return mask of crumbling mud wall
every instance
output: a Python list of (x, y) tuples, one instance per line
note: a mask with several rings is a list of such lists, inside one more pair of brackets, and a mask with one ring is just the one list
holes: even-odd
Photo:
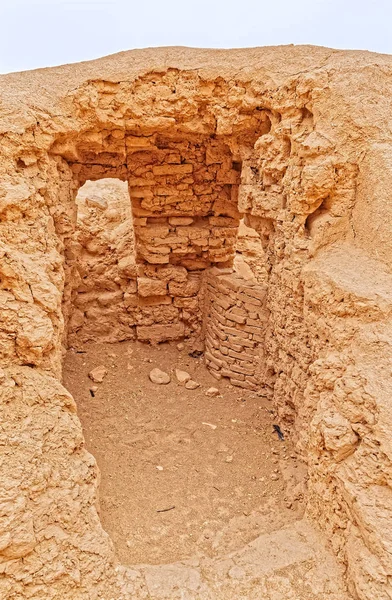
[(111, 342), (135, 338), (135, 320), (126, 312), (126, 304), (128, 297), (135, 297), (137, 288), (137, 269), (135, 257), (135, 243), (131, 207), (126, 183), (113, 179), (103, 179), (96, 182), (87, 182), (79, 191), (76, 199), (77, 209), (77, 218), (74, 243), (75, 269), (70, 318), (67, 329), (67, 344), (76, 346), (83, 342), (97, 340)]
[(246, 226), (242, 218), (239, 225), (236, 243), (236, 252), (233, 264), (234, 270), (238, 276), (247, 281), (252, 282), (264, 283), (268, 277), (267, 268), (267, 263), (263, 246), (260, 239), (260, 236), (253, 228)]
[[(146, 287), (146, 298), (170, 297), (171, 303), (146, 306), (146, 313), (166, 315), (160, 324), (152, 315), (144, 333), (147, 340), (172, 325), (193, 333), (198, 331), (194, 300), (200, 274), (206, 267), (229, 266), (234, 258), (234, 239), (240, 216), (259, 234), (263, 250), (268, 321), (264, 328), (263, 385), (272, 391), (282, 428), (293, 437), (310, 468), (309, 512), (328, 533), (335, 552), (346, 567), (352, 594), (362, 600), (391, 596), (391, 566), (388, 527), (392, 511), (390, 378), (391, 340), (390, 207), (392, 58), (385, 56), (307, 47), (289, 47), (231, 51), (203, 51), (176, 49), (136, 51), (84, 64), (2, 77), (0, 112), (1, 137), (0, 188), (0, 335), (2, 434), (0, 528), (0, 595), (9, 599), (131, 597), (115, 564), (112, 546), (100, 525), (96, 509), (98, 476), (94, 460), (86, 451), (72, 400), (59, 382), (67, 325), (73, 321), (77, 259), (75, 252), (76, 194), (85, 181), (113, 177), (128, 183), (134, 217), (139, 284)], [(216, 147), (220, 158), (211, 162)]]

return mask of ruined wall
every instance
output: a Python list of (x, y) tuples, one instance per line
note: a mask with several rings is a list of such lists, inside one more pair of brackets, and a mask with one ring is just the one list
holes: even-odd
[[(225, 212), (233, 180), (219, 183), (225, 198), (222, 210), (192, 191), (191, 210), (208, 207), (207, 213), (188, 214), (183, 185), (196, 189), (195, 175), (200, 167), (204, 178), (211, 167), (216, 185), (221, 163), (199, 162), (197, 146), (219, 143), (229, 148), (232, 161), (226, 172), (240, 174), (239, 211), (259, 234), (265, 256), (267, 321), (264, 346), (265, 384), (272, 390), (281, 425), (295, 440), (310, 468), (309, 512), (328, 533), (336, 553), (346, 566), (352, 592), (362, 600), (391, 596), (388, 524), (392, 513), (390, 383), (391, 331), (389, 227), (379, 204), (390, 184), (392, 59), (368, 53), (344, 53), (324, 49), (292, 47), (229, 52), (164, 49), (123, 54), (83, 65), (2, 77), (1, 96), (0, 278), (1, 310), (1, 406), (4, 450), (0, 463), (3, 497), (0, 518), (1, 593), (9, 599), (119, 597), (111, 545), (99, 524), (96, 509), (97, 468), (84, 448), (79, 424), (67, 392), (60, 386), (61, 348), (71, 310), (77, 257), (74, 251), (77, 189), (86, 181), (109, 177), (132, 180), (154, 181), (152, 194), (133, 196), (133, 206), (141, 210), (136, 242), (143, 271), (139, 276), (170, 285), (166, 270), (186, 269), (186, 282), (199, 273), (183, 260), (214, 262), (209, 240), (221, 237), (210, 231), (210, 217), (239, 218)], [(167, 143), (179, 144), (179, 138), (188, 142), (179, 163), (169, 163)], [(135, 150), (134, 139), (155, 136), (153, 149)], [(182, 194), (174, 215), (165, 198), (177, 197)], [(385, 187), (372, 186), (379, 167)], [(159, 198), (161, 183), (176, 192)], [(173, 168), (191, 169), (193, 182), (185, 182), (191, 172), (173, 173)], [(195, 219), (188, 225), (169, 221), (177, 217)], [(219, 259), (226, 256), (225, 244), (219, 241)], [(151, 255), (168, 258), (164, 264), (151, 261)], [(175, 298), (194, 298), (172, 292), (171, 312)], [(366, 226), (375, 210), (369, 236)]]
[(76, 262), (73, 286), (71, 315), (68, 324), (67, 344), (75, 346), (86, 341), (98, 340), (111, 342), (135, 338), (135, 321), (126, 311), (126, 298), (135, 296), (137, 287), (137, 268), (135, 258), (135, 245), (131, 207), (126, 183), (113, 179), (103, 179), (96, 182), (87, 182), (79, 191), (76, 199), (77, 209), (77, 220), (73, 250)]
[(138, 294), (144, 296), (146, 304), (157, 305), (157, 310), (150, 309), (150, 319), (137, 327), (137, 339), (159, 341), (184, 337), (201, 338), (202, 312), (201, 283), (203, 270), (213, 264), (231, 264), (234, 256), (236, 235), (239, 219), (237, 204), (239, 172), (233, 168), (233, 161), (230, 149), (226, 144), (197, 135), (154, 136), (126, 136), (125, 142), (128, 156), (128, 168), (131, 176), (128, 180), (133, 213), (135, 217), (135, 234), (137, 245), (137, 257), (140, 267), (138, 283)]
[(268, 312), (265, 307), (266, 291), (266, 286), (247, 281), (234, 273), (221, 273), (220, 269), (215, 268), (208, 271), (206, 278), (205, 349), (205, 355), (206, 363), (212, 374), (218, 379), (225, 377), (229, 378), (232, 385), (252, 390), (257, 390), (264, 386), (265, 379), (264, 372), (264, 343), (265, 331), (268, 321)]
[[(229, 147), (225, 144), (195, 136), (191, 139), (156, 136), (126, 136), (125, 144), (128, 155), (128, 196), (122, 182), (105, 179), (83, 185), (78, 195), (78, 220), (74, 247), (79, 283), (75, 281), (75, 307), (69, 327), (69, 343), (91, 340), (111, 341), (135, 338), (155, 342), (186, 337), (201, 341), (203, 306), (201, 283), (203, 270), (213, 264), (232, 265), (239, 218), (237, 204), (239, 171), (234, 169)], [(97, 198), (100, 194), (106, 198), (102, 204)]]

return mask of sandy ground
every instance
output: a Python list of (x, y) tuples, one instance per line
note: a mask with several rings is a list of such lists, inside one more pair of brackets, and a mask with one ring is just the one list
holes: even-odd
[[(113, 539), (120, 562), (130, 565), (140, 563), (158, 564), (172, 562), (196, 555), (213, 558), (238, 549), (261, 534), (276, 530), (302, 517), (304, 505), (306, 470), (293, 451), (287, 431), (282, 442), (274, 430), (274, 416), (270, 402), (260, 395), (232, 387), (226, 380), (216, 381), (205, 368), (202, 358), (191, 358), (186, 347), (179, 352), (175, 344), (163, 344), (155, 347), (135, 342), (113, 344), (88, 344), (79, 352), (69, 349), (64, 366), (64, 384), (75, 397), (88, 448), (97, 460), (101, 472), (100, 509), (103, 526)], [(109, 372), (93, 397), (89, 391), (93, 383), (88, 377), (90, 370), (103, 364)], [(201, 386), (195, 390), (187, 390), (177, 382), (174, 373), (175, 367), (188, 371)], [(171, 382), (167, 385), (153, 384), (149, 379), (149, 371), (156, 366), (171, 374)], [(212, 399), (204, 394), (211, 385), (220, 389), (221, 395)]]

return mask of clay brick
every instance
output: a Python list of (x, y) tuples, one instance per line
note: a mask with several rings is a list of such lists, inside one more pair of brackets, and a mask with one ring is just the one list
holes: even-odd
[(245, 376), (234, 372), (228, 369), (225, 368), (221, 370), (221, 372), (222, 376), (230, 378), (236, 378), (237, 380), (241, 380), (245, 381)]
[(147, 250), (140, 251), (140, 254), (148, 263), (153, 264), (165, 264), (169, 263), (170, 246), (165, 253), (154, 253), (146, 251)]
[(254, 326), (244, 325), (244, 330), (249, 333), (254, 334), (259, 334), (263, 331), (264, 327), (260, 324), (261, 325), (256, 327)]
[(194, 220), (190, 217), (170, 217), (169, 220), (169, 224), (175, 226), (188, 226), (192, 224)]
[(214, 324), (210, 322), (208, 325), (208, 330), (209, 330), (215, 334), (221, 341), (223, 341), (227, 339), (227, 334), (217, 328)]
[(193, 278), (193, 277), (184, 282), (169, 281), (169, 290), (170, 294), (174, 296), (185, 297), (189, 297), (197, 295), (198, 291), (200, 290), (200, 286), (201, 282), (199, 278)]
[(209, 224), (215, 227), (232, 227), (236, 229), (238, 228), (238, 221), (237, 219), (233, 219), (229, 217), (220, 217), (212, 216), (214, 217), (209, 217)]
[(245, 324), (246, 322), (246, 318), (247, 317), (235, 314), (234, 314), (231, 312), (227, 312), (226, 315), (227, 320), (235, 322), (239, 324)]
[(228, 325), (222, 328), (222, 327), (223, 326), (219, 325), (217, 326), (228, 335), (231, 335), (237, 337), (241, 342), (242, 344), (242, 340), (250, 339), (249, 335), (247, 332), (243, 332), (238, 329), (235, 328)]
[(181, 191), (181, 196), (193, 195), (193, 191), (191, 188), (190, 190), (188, 185), (179, 185), (174, 188), (173, 186), (159, 186), (155, 187), (154, 192), (157, 196), (173, 196), (173, 195), (176, 191)]
[(207, 336), (206, 337), (205, 342), (205, 346), (208, 351), (209, 351), (217, 346), (215, 345), (219, 343), (218, 340), (215, 340)]
[(241, 365), (237, 364), (231, 365), (231, 369), (237, 373), (242, 373), (245, 375), (254, 375), (255, 373), (255, 365), (252, 363), (241, 361)]
[(199, 303), (197, 297), (186, 297), (184, 298), (180, 297), (176, 297), (173, 301), (174, 306), (178, 307), (179, 308), (184, 308), (188, 310), (191, 310), (196, 312), (198, 309)]
[(167, 293), (167, 285), (165, 281), (156, 279), (152, 279), (144, 277), (137, 277), (138, 294), (143, 297), (152, 296), (165, 296)]
[(225, 318), (220, 314), (212, 308), (211, 313), (211, 314), (213, 318), (217, 325), (219, 322), (220, 326), (221, 326), (225, 327), (227, 322)]
[(153, 198), (154, 196), (153, 192), (145, 187), (137, 187), (133, 188), (130, 188), (129, 191), (130, 198)]
[(144, 341), (149, 341), (153, 343), (180, 339), (184, 337), (185, 332), (184, 323), (177, 323), (175, 324), (156, 324), (148, 326), (137, 326), (136, 329), (137, 339)]
[(251, 382), (249, 383), (257, 384), (258, 382), (256, 377), (254, 376), (245, 376), (245, 380)]
[(232, 364), (230, 369), (236, 373), (238, 373), (246, 375), (254, 375), (255, 371), (255, 369), (253, 365), (248, 367), (241, 365), (236, 364)]
[(226, 356), (225, 358), (220, 351), (220, 346), (219, 348), (214, 346), (211, 350), (211, 354), (216, 358), (219, 360), (226, 360)]
[(238, 315), (247, 317), (248, 315), (246, 310), (245, 310), (241, 307), (241, 303), (237, 303), (237, 306), (233, 307), (230, 312), (230, 313)]
[(231, 302), (224, 298), (220, 296), (218, 296), (212, 299), (213, 303), (218, 305), (220, 307), (225, 310), (227, 310), (232, 306)]
[(230, 383), (234, 386), (254, 391), (257, 391), (258, 387), (257, 385), (249, 381), (244, 381), (240, 380), (237, 375), (237, 377), (235, 378), (230, 378)]
[(126, 145), (127, 149), (130, 148), (135, 148), (148, 150), (156, 148), (154, 142), (154, 136), (149, 137), (126, 135), (125, 140)]
[(167, 164), (165, 165), (153, 166), (153, 175), (168, 175), (189, 174), (193, 172), (193, 164)]
[(232, 363), (233, 365), (236, 361), (237, 360), (233, 358), (228, 355), (227, 355), (224, 357), (226, 365), (229, 368)]
[(220, 368), (224, 367), (225, 366), (225, 362), (223, 360), (219, 359), (214, 356), (209, 352), (205, 352), (205, 358), (212, 363)]
[(253, 307), (260, 307), (262, 304), (260, 300), (256, 298), (251, 297), (244, 293), (239, 293), (237, 297), (239, 301), (240, 299), (245, 305), (249, 305)]
[(219, 305), (218, 303), (214, 302), (213, 302), (211, 306), (211, 310), (213, 314), (217, 314), (216, 313), (222, 316), (226, 314), (227, 312), (227, 310)]
[(253, 361), (255, 357), (245, 352), (237, 352), (230, 349), (228, 352), (229, 356), (236, 358), (242, 361), (248, 361), (252, 362)]
[(210, 372), (212, 376), (218, 380), (221, 380), (222, 378), (222, 376), (220, 372), (214, 371), (212, 371)]
[(255, 344), (255, 342), (247, 338), (243, 337), (235, 337), (231, 338), (229, 335), (229, 340), (230, 342), (233, 338), (234, 343), (237, 343), (249, 348), (254, 348)]
[(235, 343), (231, 341), (222, 340), (221, 342), (221, 346), (232, 350), (239, 353), (243, 350), (243, 346)]
[(187, 280), (188, 274), (187, 270), (183, 267), (169, 264), (170, 265), (157, 266), (159, 265), (144, 265), (144, 275), (147, 277), (161, 279), (168, 281), (173, 280), (179, 282), (183, 282)]
[[(220, 367), (211, 361), (209, 360), (207, 360), (206, 363), (210, 370), (210, 373), (214, 372), (220, 372)], [(213, 371), (211, 371), (212, 368)]]
[(134, 178), (132, 177), (128, 179), (128, 181), (129, 187), (146, 186), (154, 186), (156, 182), (155, 181), (154, 179), (149, 179), (138, 177)]

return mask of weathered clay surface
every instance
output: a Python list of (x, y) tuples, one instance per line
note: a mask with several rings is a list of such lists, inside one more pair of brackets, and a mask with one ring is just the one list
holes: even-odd
[[(282, 47), (231, 51), (211, 51), (170, 48), (130, 52), (79, 65), (2, 76), (0, 99), (1, 152), (0, 171), (0, 317), (1, 402), (4, 450), (1, 455), (0, 596), (12, 600), (23, 598), (119, 598), (111, 544), (100, 526), (96, 510), (97, 473), (93, 459), (83, 450), (83, 439), (71, 398), (59, 383), (66, 326), (72, 316), (77, 260), (75, 253), (76, 193), (83, 182), (112, 176), (128, 182), (134, 216), (137, 254), (142, 268), (140, 285), (161, 320), (140, 326), (139, 339), (176, 338), (200, 329), (195, 303), (204, 268), (214, 265), (230, 266), (234, 256), (234, 237), (241, 216), (259, 234), (265, 256), (266, 306), (269, 312), (264, 341), (265, 385), (272, 389), (274, 401), (309, 465), (310, 485), (309, 513), (328, 534), (335, 553), (346, 567), (351, 593), (362, 600), (390, 598), (392, 566), (388, 528), (392, 514), (390, 377), (392, 284), (390, 265), (392, 249), (390, 197), (392, 161), (390, 98), (392, 94), (392, 57), (362, 52), (344, 52), (312, 47)], [(157, 281), (165, 280), (170, 297), (182, 300), (162, 305), (163, 287)], [(179, 310), (189, 312), (188, 320), (180, 319)]]
[(135, 569), (123, 568), (119, 570), (119, 579), (125, 593), (136, 600), (147, 598), (154, 600), (181, 600), (185, 598), (192, 600), (236, 600), (241, 597), (250, 600), (299, 600), (350, 600), (340, 582), (341, 574), (332, 557), (322, 545), (316, 533), (306, 521), (297, 521), (294, 525), (283, 528), (276, 532), (262, 535), (238, 551), (225, 556), (218, 560), (193, 558), (182, 562), (155, 566), (141, 566)]

